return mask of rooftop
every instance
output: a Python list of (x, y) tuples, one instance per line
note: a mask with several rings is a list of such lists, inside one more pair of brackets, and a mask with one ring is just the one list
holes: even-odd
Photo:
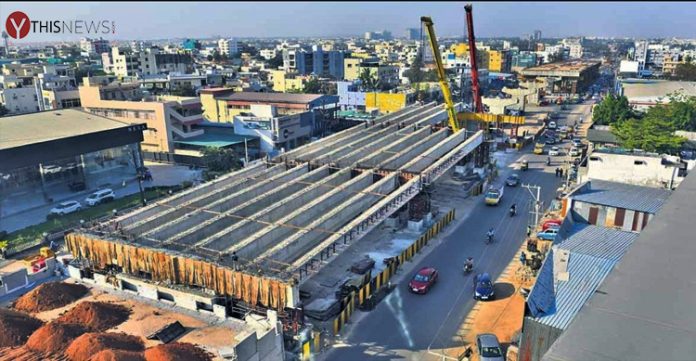
[(219, 98), (221, 99), (232, 101), (263, 102), (281, 103), (304, 104), (312, 103), (325, 95), (319, 94), (303, 94), (281, 93), (243, 92), (239, 92)]
[(668, 102), (667, 95), (674, 92), (683, 92), (685, 95), (696, 96), (696, 82), (680, 81), (652, 80), (648, 80), (634, 81), (626, 80), (622, 82), (624, 94), (630, 101), (640, 101), (653, 102), (658, 101), (659, 98), (663, 98), (663, 101)]
[(590, 180), (567, 196), (575, 200), (590, 203), (656, 214), (672, 193), (668, 190), (657, 188), (640, 186), (600, 180)]
[(547, 73), (563, 72), (566, 73), (575, 73), (578, 75), (593, 66), (599, 65), (600, 61), (580, 60), (575, 61), (559, 62), (550, 63), (528, 68), (522, 70), (522, 75), (549, 75)]
[(587, 137), (586, 137), (589, 142), (596, 143), (605, 143), (618, 144), (619, 142), (618, 138), (609, 130), (593, 129), (587, 129)]
[(581, 310), (574, 321), (542, 359), (548, 361), (587, 360), (692, 360), (696, 351), (696, 297), (693, 277), (696, 254), (696, 244), (694, 240), (694, 221), (696, 213), (693, 203), (696, 198), (696, 175), (687, 176), (675, 193), (636, 240), (634, 244), (599, 288), (594, 296)]
[(65, 109), (4, 117), (0, 118), (0, 149), (6, 149), (64, 138), (131, 126), (130, 124), (114, 120), (75, 109)]
[(205, 134), (181, 140), (176, 140), (175, 143), (205, 147), (225, 147), (237, 144), (242, 144), (246, 141), (256, 140), (258, 137), (234, 134), (233, 129), (229, 130), (223, 129), (216, 129), (205, 127)]
[(569, 237), (561, 240), (556, 244), (558, 248), (570, 251), (572, 253), (578, 253), (611, 260), (618, 261), (628, 249), (638, 236), (638, 233), (619, 230), (605, 227), (586, 224), (576, 224), (572, 229)]

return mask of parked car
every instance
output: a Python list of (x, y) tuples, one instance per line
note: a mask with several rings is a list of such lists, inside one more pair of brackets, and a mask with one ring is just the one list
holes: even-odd
[(506, 185), (512, 187), (518, 186), (520, 182), (520, 178), (518, 174), (511, 174), (506, 180)]
[(562, 220), (560, 219), (551, 219), (544, 221), (542, 224), (542, 230), (546, 230), (546, 229), (550, 228), (555, 225), (555, 226), (560, 227), (561, 223), (562, 225)]
[(481, 334), (477, 335), (476, 342), (479, 359), (481, 361), (505, 361), (502, 349), (498, 340), (495, 334), (486, 333), (488, 334)]
[(569, 156), (576, 157), (580, 155), (580, 152), (578, 148), (574, 147), (572, 148), (571, 149), (569, 153), (571, 155)]
[(78, 192), (86, 189), (86, 185), (85, 182), (81, 181), (74, 181), (70, 183), (69, 182), (68, 186), (70, 190), (74, 192)]
[(561, 153), (559, 147), (555, 146), (549, 150), (549, 156), (559, 156)]
[(44, 174), (54, 174), (59, 173), (62, 171), (62, 167), (55, 165), (47, 165), (42, 167)]
[(544, 100), (540, 102), (539, 105), (542, 106), (548, 106), (549, 104), (550, 103), (546, 100)]
[(115, 200), (115, 195), (112, 189), (107, 188), (95, 192), (88, 196), (84, 201), (90, 206), (94, 206), (106, 202)]
[(536, 234), (537, 238), (545, 240), (552, 241), (555, 239), (557, 234), (558, 234), (559, 228), (551, 227)]
[(553, 137), (547, 137), (546, 141), (545, 142), (546, 144), (551, 145), (556, 144), (556, 140), (555, 136)]
[(476, 275), (473, 280), (474, 280), (474, 299), (481, 300), (492, 300), (494, 297), (494, 288), (491, 279), (490, 275), (487, 273), (482, 273)]
[(548, 129), (556, 129), (557, 125), (555, 121), (550, 121), (548, 124)]
[(438, 273), (436, 269), (432, 267), (423, 267), (417, 272), (409, 283), (409, 290), (415, 293), (424, 294), (428, 292), (431, 287), (435, 284), (438, 278)]
[(81, 210), (81, 204), (77, 201), (66, 201), (60, 203), (49, 211), (49, 214), (56, 215), (63, 215), (75, 212)]

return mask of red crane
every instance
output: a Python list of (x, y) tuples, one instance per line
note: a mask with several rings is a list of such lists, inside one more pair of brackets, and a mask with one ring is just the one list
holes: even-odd
[(481, 98), (478, 75), (476, 51), (472, 10), (472, 5), (468, 3), (465, 7), (468, 36), (468, 41), (470, 57), (471, 67), (472, 87), (475, 109), (474, 107), (474, 112), (479, 113), (483, 113), (483, 106)]

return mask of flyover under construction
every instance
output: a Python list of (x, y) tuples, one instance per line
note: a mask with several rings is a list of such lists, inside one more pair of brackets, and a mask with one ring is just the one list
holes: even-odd
[(343, 131), (285, 153), (268, 161), (262, 161), (129, 213), (68, 235), (65, 242), (82, 270), (98, 273), (117, 272), (148, 282), (206, 291), (254, 308), (276, 309), (281, 312), (299, 306), (299, 285), (357, 240), (404, 206), (427, 186), (484, 143), (483, 131), (453, 131), (444, 125), (448, 118), (447, 111), (434, 103), (412, 106)]

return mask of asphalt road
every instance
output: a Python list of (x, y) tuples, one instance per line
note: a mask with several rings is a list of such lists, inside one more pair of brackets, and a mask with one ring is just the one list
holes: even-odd
[[(390, 295), (373, 310), (352, 325), (343, 339), (343, 343), (321, 356), (325, 360), (428, 360), (435, 356), (427, 356), (427, 350), (454, 347), (462, 344), (452, 340), (459, 327), (475, 303), (473, 299), (473, 274), (487, 271), (495, 279), (500, 275), (522, 244), (530, 216), (528, 212), (532, 199), (528, 190), (521, 187), (507, 187), (499, 206), (485, 206), (482, 196), (469, 217), (460, 222), (433, 250), (414, 265), (406, 269), (407, 273)], [(520, 175), (523, 183), (541, 186), (541, 197), (546, 208), (551, 203), (561, 182), (554, 174), (554, 170), (566, 157), (552, 157), (552, 167), (546, 167), (546, 155), (533, 155), (530, 148), (526, 148), (517, 160), (528, 159), (530, 168), (527, 172), (514, 171)], [(417, 295), (408, 291), (407, 283), (415, 272), (423, 266), (435, 266), (440, 272), (439, 281), (426, 295)], [(560, 125), (571, 124), (583, 115), (588, 120), (589, 104), (570, 106), (557, 121)], [(474, 257), (474, 272), (465, 276), (461, 269), (467, 256)], [(496, 284), (497, 297), (508, 297), (514, 289), (509, 285)], [(494, 227), (496, 240), (491, 244), (485, 245), (485, 234), (490, 227)], [(508, 212), (510, 206), (513, 202), (517, 204), (518, 215), (510, 219)], [(502, 182), (513, 170), (508, 167), (503, 170), (496, 182)], [(569, 148), (569, 142), (565, 141), (561, 146)]]

